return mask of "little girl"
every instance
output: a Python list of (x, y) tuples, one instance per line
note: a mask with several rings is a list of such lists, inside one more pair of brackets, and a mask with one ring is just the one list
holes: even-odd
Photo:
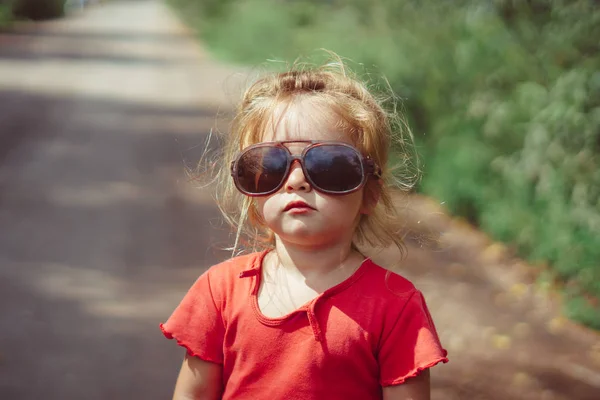
[[(422, 295), (408, 280), (377, 265), (357, 249), (401, 245), (389, 185), (388, 152), (394, 139), (391, 117), (361, 82), (348, 76), (343, 65), (339, 62), (316, 68), (298, 68), (260, 78), (244, 94), (225, 149), (225, 176), (219, 200), (222, 212), (237, 229), (236, 244), (245, 233), (261, 251), (236, 257), (214, 266), (202, 274), (161, 329), (167, 338), (175, 338), (187, 351), (175, 388), (174, 399), (337, 400), (399, 399), (425, 400), (430, 398), (429, 368), (447, 359)], [(237, 200), (237, 210), (229, 207)]]

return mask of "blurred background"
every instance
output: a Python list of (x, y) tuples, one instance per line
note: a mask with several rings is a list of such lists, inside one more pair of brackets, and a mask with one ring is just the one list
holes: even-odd
[[(451, 362), (433, 370), (433, 399), (600, 399), (600, 36), (600, 6), (593, 0), (467, 0), (445, 1), (423, 0), (0, 0), (0, 399), (34, 399), (169, 398), (184, 351), (162, 337), (159, 328), (197, 276), (209, 266), (228, 257), (229, 231), (222, 223), (208, 187), (200, 187), (185, 172), (196, 165), (215, 132), (225, 132), (238, 95), (252, 74), (305, 57), (315, 62), (325, 59), (321, 47), (336, 52), (375, 88), (394, 90), (413, 132), (423, 175), (413, 195), (397, 200), (406, 217), (407, 254), (399, 270), (424, 291)], [(383, 264), (401, 259), (393, 250), (379, 254)]]

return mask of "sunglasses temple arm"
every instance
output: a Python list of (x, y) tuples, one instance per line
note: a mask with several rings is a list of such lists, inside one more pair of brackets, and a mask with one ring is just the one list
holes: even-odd
[(381, 177), (382, 171), (380, 167), (374, 162), (374, 160), (368, 157), (366, 160), (367, 168), (367, 172), (372, 175), (375, 179), (380, 179)]

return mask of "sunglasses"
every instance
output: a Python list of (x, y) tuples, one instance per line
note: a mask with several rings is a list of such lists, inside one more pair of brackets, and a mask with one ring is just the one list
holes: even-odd
[[(381, 170), (371, 158), (363, 156), (357, 149), (347, 143), (332, 141), (319, 141), (291, 140), (289, 141), (265, 142), (250, 146), (243, 150), (231, 164), (231, 173), (235, 185), (239, 191), (248, 196), (264, 196), (272, 194), (281, 189), (290, 173), (293, 162), (298, 160), (302, 169), (304, 176), (313, 188), (325, 194), (338, 195), (348, 194), (357, 191), (366, 184), (369, 175), (377, 179), (381, 176)], [(300, 155), (293, 155), (285, 143), (308, 143)]]

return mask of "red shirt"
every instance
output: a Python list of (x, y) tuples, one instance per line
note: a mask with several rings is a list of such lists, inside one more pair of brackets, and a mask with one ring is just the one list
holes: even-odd
[(166, 337), (173, 338), (192, 355), (223, 365), (224, 399), (348, 400), (382, 399), (382, 386), (401, 384), (421, 370), (447, 360), (422, 294), (406, 279), (366, 260), (351, 277), (326, 291), (297, 310), (280, 318), (268, 318), (259, 311), (257, 296), (260, 282), (262, 261), (266, 251), (234, 258), (212, 267), (200, 276), (171, 316), (161, 327)]

